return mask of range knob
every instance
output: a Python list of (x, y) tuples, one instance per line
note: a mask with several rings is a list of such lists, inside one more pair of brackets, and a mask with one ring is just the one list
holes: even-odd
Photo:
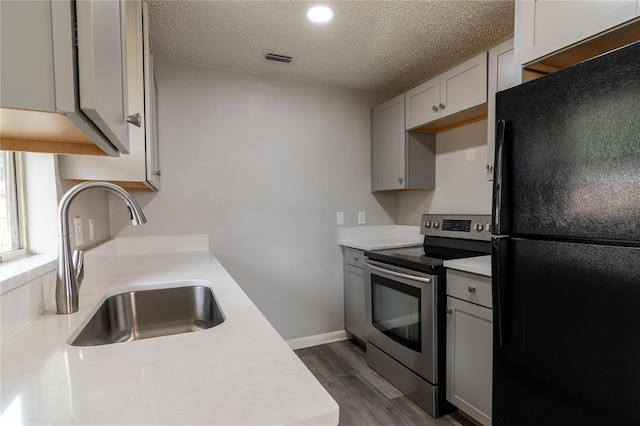
[(492, 231), (492, 224), (489, 222), (488, 221), (485, 225), (485, 227), (487, 231), (487, 232), (491, 233)]
[(426, 228), (430, 228), (431, 226), (431, 221), (427, 220), (426, 222), (425, 220), (424, 227)]
[(482, 222), (477, 222), (475, 225), (475, 230), (479, 232), (481, 232), (484, 228), (484, 226)]
[(439, 223), (438, 221), (434, 221), (432, 225), (434, 229), (438, 229), (439, 227)]

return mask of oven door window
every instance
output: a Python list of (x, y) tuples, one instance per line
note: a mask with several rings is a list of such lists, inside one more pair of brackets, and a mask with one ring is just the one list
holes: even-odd
[(387, 336), (402, 345), (417, 352), (422, 352), (421, 331), (421, 289), (373, 274), (371, 274), (371, 293), (372, 325)]

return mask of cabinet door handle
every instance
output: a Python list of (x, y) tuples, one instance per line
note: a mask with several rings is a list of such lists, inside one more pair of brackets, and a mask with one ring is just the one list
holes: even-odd
[(438, 112), (439, 110), (437, 106), (433, 106), (432, 109), (434, 112)]
[[(493, 227), (495, 234), (500, 235), (508, 234), (509, 230), (509, 225), (506, 220), (509, 215), (504, 211), (509, 211), (508, 205), (503, 211), (503, 201), (507, 202), (507, 197), (503, 195), (506, 191), (503, 181), (503, 176), (506, 176), (505, 169), (507, 165), (506, 151), (507, 147), (506, 142), (506, 120), (498, 120), (496, 126), (496, 141), (494, 165), (494, 173), (493, 196), (492, 205), (493, 213), (492, 217)], [(504, 204), (509, 204), (506, 202)]]
[(138, 127), (141, 127), (141, 114), (139, 113), (138, 113), (131, 115), (127, 116), (126, 121), (131, 124), (133, 124)]
[(401, 177), (398, 178), (398, 183), (401, 184), (403, 183), (403, 178)]
[(440, 103), (439, 106), (441, 110), (444, 110), (445, 109), (445, 105), (442, 103)]
[(472, 285), (468, 286), (468, 292), (471, 293), (475, 293), (476, 291), (476, 286)]
[(491, 255), (492, 269), (491, 286), (493, 305), (493, 328), (495, 345), (500, 346), (504, 346), (508, 344), (510, 340), (511, 318), (511, 309), (509, 305), (510, 288), (506, 288), (504, 280), (507, 278), (508, 264), (509, 238), (497, 238), (493, 237), (491, 241), (492, 245), (492, 251)]
[(152, 173), (152, 174), (159, 177), (161, 176), (161, 171), (159, 170)]
[(451, 307), (447, 307), (446, 309), (446, 313), (451, 315), (452, 313), (453, 315), (454, 309)]

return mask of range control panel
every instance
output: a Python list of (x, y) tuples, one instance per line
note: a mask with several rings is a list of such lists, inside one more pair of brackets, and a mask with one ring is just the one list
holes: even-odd
[(491, 236), (491, 215), (446, 215), (422, 214), (421, 231), (421, 235), (480, 240), (490, 240)]

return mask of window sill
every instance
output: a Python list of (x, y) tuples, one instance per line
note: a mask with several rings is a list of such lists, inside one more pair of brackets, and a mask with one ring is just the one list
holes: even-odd
[(6, 262), (0, 264), (0, 296), (27, 283), (45, 274), (55, 270), (57, 266), (57, 255), (29, 255), (21, 258)]

